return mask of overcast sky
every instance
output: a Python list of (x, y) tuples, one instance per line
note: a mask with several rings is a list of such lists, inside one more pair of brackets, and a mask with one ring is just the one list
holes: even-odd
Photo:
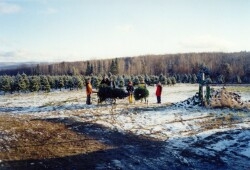
[(250, 51), (250, 0), (0, 0), (0, 62), (7, 62), (50, 61), (80, 61), (84, 60), (134, 56), (149, 54), (160, 54), (194, 52), (227, 52)]

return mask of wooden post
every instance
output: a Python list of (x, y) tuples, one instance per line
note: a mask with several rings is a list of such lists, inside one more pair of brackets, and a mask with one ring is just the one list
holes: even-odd
[(206, 89), (206, 101), (208, 105), (209, 103), (210, 94), (211, 92), (210, 85), (207, 84)]
[(204, 105), (205, 90), (207, 89), (204, 88), (205, 76), (203, 72), (202, 74), (202, 79), (199, 85), (199, 98), (201, 102), (202, 105)]

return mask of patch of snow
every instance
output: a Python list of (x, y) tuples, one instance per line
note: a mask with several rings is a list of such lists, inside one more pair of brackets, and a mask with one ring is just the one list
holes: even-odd
[(244, 150), (241, 152), (240, 153), (245, 156), (249, 158), (250, 158), (250, 145), (248, 145), (248, 147)]
[[(103, 104), (98, 105), (95, 103), (91, 105), (86, 105), (86, 95), (84, 90), (78, 91), (54, 91), (50, 93), (11, 94), (1, 96), (0, 101), (0, 114), (24, 114), (31, 115), (42, 118), (55, 118), (64, 119), (68, 118), (73, 119), (79, 122), (88, 122), (106, 127), (111, 130), (115, 130), (124, 134), (129, 132), (135, 135), (142, 135), (148, 137), (152, 137), (165, 144), (165, 151), (171, 150), (176, 157), (179, 156), (180, 161), (190, 164), (188, 157), (181, 157), (180, 151), (188, 149), (198, 155), (203, 155), (212, 157), (221, 151), (228, 150), (243, 155), (250, 158), (250, 144), (245, 145), (250, 139), (250, 132), (245, 130), (250, 129), (250, 118), (249, 111), (237, 111), (230, 109), (211, 109), (198, 106), (193, 107), (196, 98), (193, 98), (198, 89), (198, 85), (182, 84), (178, 84), (174, 86), (163, 86), (162, 104), (156, 105), (155, 87), (148, 87), (149, 91), (149, 106), (145, 105), (141, 106), (138, 101), (134, 104), (135, 108), (129, 106), (127, 99), (121, 100), (121, 102), (114, 106)], [(202, 129), (202, 123), (211, 119), (219, 118), (230, 114), (238, 120), (231, 126), (221, 126), (218, 128)], [(126, 162), (116, 159), (111, 161), (110, 165), (98, 165), (97, 168), (104, 169), (109, 167), (114, 167), (118, 169), (125, 169), (130, 165), (124, 166)], [(18, 136), (8, 136), (8, 132), (0, 131), (0, 141), (5, 140), (16, 140)], [(216, 137), (217, 133), (229, 133), (230, 138)], [(214, 139), (211, 143), (207, 143), (210, 136)], [(166, 103), (176, 103), (173, 105), (164, 107)], [(198, 146), (199, 142), (203, 142), (202, 147)], [(139, 163), (142, 161), (146, 160), (138, 159)], [(96, 99), (95, 94), (91, 98)], [(160, 158), (154, 161), (161, 161)], [(244, 143), (241, 145), (238, 143)]]

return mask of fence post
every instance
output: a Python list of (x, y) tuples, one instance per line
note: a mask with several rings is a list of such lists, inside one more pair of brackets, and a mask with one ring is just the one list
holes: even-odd
[(206, 89), (206, 101), (208, 105), (209, 103), (209, 102), (211, 90), (210, 86), (207, 84)]
[(199, 98), (202, 105), (204, 105), (205, 90), (204, 87), (205, 80), (205, 76), (203, 72), (202, 74), (202, 79), (200, 83), (199, 84)]

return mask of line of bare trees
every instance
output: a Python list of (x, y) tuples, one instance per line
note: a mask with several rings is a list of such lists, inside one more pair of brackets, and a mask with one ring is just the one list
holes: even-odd
[(223, 83), (227, 82), (248, 83), (250, 82), (250, 52), (238, 52), (234, 53), (189, 53), (177, 54), (155, 55), (149, 55), (133, 57), (128, 57), (112, 59), (95, 60), (57, 63), (45, 64), (38, 64), (35, 66), (25, 66), (14, 69), (0, 71), (0, 75), (13, 75), (24, 73), (28, 75), (83, 75), (87, 76), (92, 75), (100, 75), (107, 74), (110, 72), (115, 75), (158, 75), (162, 74), (168, 77), (178, 75), (190, 75), (197, 74), (201, 69), (206, 70), (206, 74), (213, 81)]

